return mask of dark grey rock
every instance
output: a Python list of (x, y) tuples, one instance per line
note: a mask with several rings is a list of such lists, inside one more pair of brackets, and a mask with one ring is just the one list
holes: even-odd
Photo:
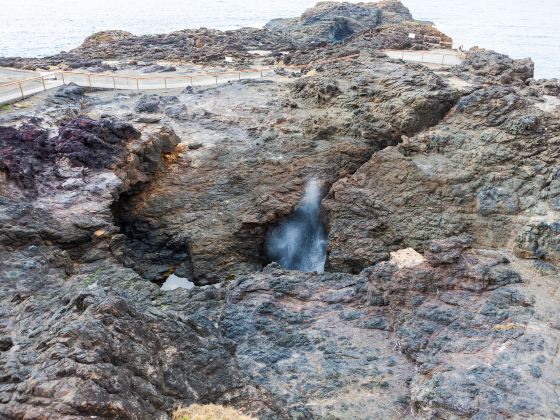
[(161, 100), (155, 95), (143, 95), (137, 102), (135, 106), (135, 111), (139, 113), (156, 113), (160, 112), (160, 108)]

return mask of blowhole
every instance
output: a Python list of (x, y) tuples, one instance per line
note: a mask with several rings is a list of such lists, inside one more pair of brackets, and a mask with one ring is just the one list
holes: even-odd
[(312, 179), (306, 185), (305, 192), (294, 212), (277, 225), (269, 229), (266, 236), (266, 253), (268, 262), (276, 262), (286, 269), (308, 272), (324, 272), (327, 255), (327, 237), (325, 228), (321, 219), (320, 205), (322, 196), (320, 182), (316, 179)]

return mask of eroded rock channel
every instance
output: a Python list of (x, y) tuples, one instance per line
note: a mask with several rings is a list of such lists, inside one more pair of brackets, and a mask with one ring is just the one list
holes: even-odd
[[(470, 50), (459, 67), (429, 67), (388, 58), (379, 48), (433, 48), (434, 38), (445, 45), (450, 39), (428, 25), (414, 21), (402, 3), (391, 1), (371, 4), (322, 3), (299, 18), (273, 21), (264, 30), (215, 31), (203, 30), (139, 37), (117, 31), (95, 35), (74, 51), (43, 59), (5, 59), (2, 63), (17, 66), (100, 66), (102, 59), (190, 60), (209, 65), (231, 55), (239, 66), (285, 63), (310, 63), (300, 71), (279, 68), (275, 77), (154, 93), (86, 91), (73, 85), (26, 101), (25, 107), (0, 113), (0, 415), (8, 419), (79, 419), (84, 418), (167, 419), (176, 407), (195, 403), (228, 405), (262, 419), (319, 418), (554, 418), (560, 416), (558, 358), (560, 319), (558, 312), (560, 193), (560, 81), (532, 79), (532, 63), (481, 49)], [(171, 275), (194, 282), (186, 289), (162, 290), (159, 285)], [(271, 50), (271, 56), (258, 58), (246, 51), (257, 44)], [(352, 60), (331, 60), (351, 54)]]

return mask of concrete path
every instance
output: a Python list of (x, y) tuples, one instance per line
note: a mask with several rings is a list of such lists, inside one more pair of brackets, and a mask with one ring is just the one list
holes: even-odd
[[(0, 105), (12, 103), (41, 92), (55, 88), (71, 82), (84, 87), (121, 90), (156, 90), (182, 88), (189, 86), (209, 86), (236, 80), (262, 78), (274, 80), (279, 78), (271, 68), (257, 68), (239, 71), (225, 71), (218, 69), (209, 72), (185, 74), (185, 70), (160, 74), (150, 74), (117, 72), (111, 73), (66, 72), (60, 71), (39, 73), (0, 68)], [(464, 55), (456, 50), (436, 50), (422, 51), (400, 50), (383, 50), (390, 57), (406, 61), (422, 63), (431, 67), (447, 66), (461, 64)], [(355, 55), (337, 59), (336, 61), (354, 58)]]
[(10, 68), (6, 68), (0, 67), (0, 84), (17, 80), (25, 79), (27, 78), (36, 76), (37, 74), (36, 72), (24, 70), (19, 70)]
[(406, 61), (437, 65), (449, 66), (461, 64), (464, 56), (462, 52), (455, 50), (439, 50), (416, 51), (410, 50), (383, 50), (389, 57)]
[[(185, 75), (178, 72), (161, 74), (137, 74), (117, 72), (108, 74), (103, 73), (67, 72), (60, 71), (39, 73), (29, 72), (21, 73), (10, 80), (3, 76), (7, 83), (0, 83), (0, 105), (12, 103), (42, 92), (70, 83), (74, 83), (82, 87), (122, 90), (149, 90), (178, 89), (190, 86), (209, 86), (244, 79), (275, 79), (279, 78), (271, 68), (257, 68), (249, 70), (220, 72), (196, 73)], [(0, 78), (4, 75), (8, 75), (10, 69), (0, 69)]]
[[(55, 88), (63, 85), (62, 81), (60, 80), (49, 78), (44, 78), (44, 85), (42, 79), (29, 80), (29, 73), (27, 77), (22, 79), (17, 79), (5, 85), (0, 85), (0, 105), (12, 103), (49, 89)], [(19, 83), (15, 82), (19, 80)]]

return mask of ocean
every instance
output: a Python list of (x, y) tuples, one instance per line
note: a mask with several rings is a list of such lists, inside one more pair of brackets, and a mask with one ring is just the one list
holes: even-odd
[[(97, 31), (109, 29), (121, 29), (137, 34), (159, 33), (188, 28), (205, 27), (221, 29), (233, 29), (245, 26), (260, 27), (273, 18), (298, 16), (307, 8), (316, 4), (315, 0), (157, 0), (48, 0), (0, 0), (0, 56), (43, 56), (74, 48), (80, 44), (85, 37)], [(560, 37), (560, 0), (473, 0), (460, 2), (445, 0), (404, 0), (416, 19), (431, 21), (454, 39), (456, 46), (463, 45), (464, 49), (476, 45), (505, 53), (515, 58), (532, 57), (536, 64), (536, 77), (560, 77), (560, 57), (559, 53)]]

